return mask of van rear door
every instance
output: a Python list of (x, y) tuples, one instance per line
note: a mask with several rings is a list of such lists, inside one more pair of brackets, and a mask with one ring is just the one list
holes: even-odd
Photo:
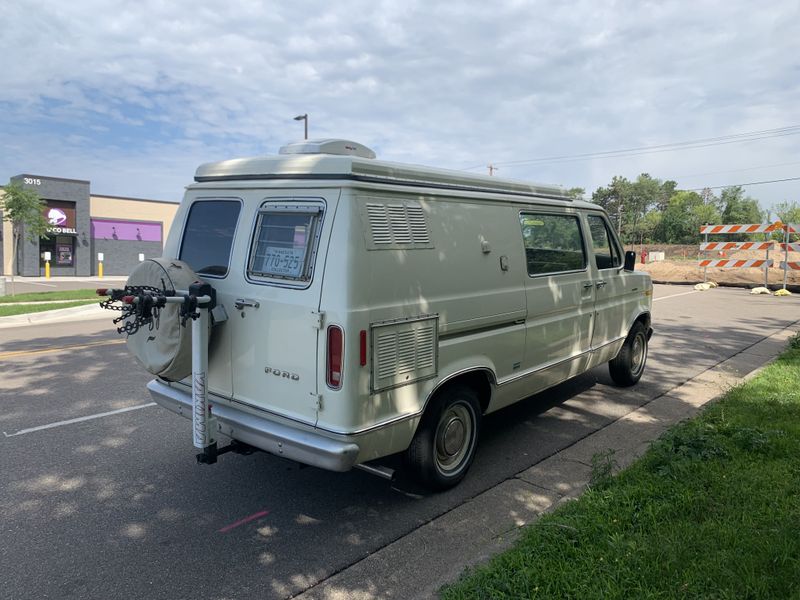
[(239, 294), (230, 311), (232, 342), (231, 362), (234, 401), (310, 424), (316, 424), (318, 407), (318, 345), (321, 341), (322, 316), (319, 310), (326, 251), (339, 196), (339, 189), (298, 192), (282, 190), (264, 198), (252, 216), (252, 229), (246, 254)]

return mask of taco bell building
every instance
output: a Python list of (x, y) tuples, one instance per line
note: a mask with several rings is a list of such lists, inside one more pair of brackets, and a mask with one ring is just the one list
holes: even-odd
[[(44, 200), (43, 212), (50, 224), (47, 235), (32, 242), (23, 237), (19, 243), (15, 275), (28, 276), (44, 276), (46, 259), (49, 255), (51, 276), (92, 276), (98, 274), (99, 257), (102, 257), (104, 275), (127, 275), (141, 259), (161, 256), (164, 242), (178, 207), (178, 201), (164, 201), (91, 194), (89, 181), (25, 174), (10, 178), (12, 182), (34, 191)], [(11, 275), (12, 267), (13, 240), (11, 223), (3, 221), (0, 260), (3, 275)], [(2, 202), (0, 198), (0, 214), (2, 214)]]

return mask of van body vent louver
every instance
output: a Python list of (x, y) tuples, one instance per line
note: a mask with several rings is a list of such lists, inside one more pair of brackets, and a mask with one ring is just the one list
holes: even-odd
[(428, 315), (420, 317), (383, 323), (372, 324), (372, 336), (374, 347), (371, 383), (373, 391), (377, 391), (407, 384), (436, 375), (438, 367), (438, 315)]
[(365, 204), (366, 212), (366, 218), (369, 228), (368, 248), (373, 250), (388, 249), (433, 248), (426, 215), (421, 205), (409, 202), (403, 203), (382, 204), (369, 202)]

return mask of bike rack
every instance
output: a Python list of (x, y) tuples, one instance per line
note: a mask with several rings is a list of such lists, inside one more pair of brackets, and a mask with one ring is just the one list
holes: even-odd
[(208, 399), (207, 381), (210, 313), (216, 306), (216, 293), (210, 284), (196, 281), (186, 290), (171, 291), (145, 286), (129, 286), (119, 289), (98, 289), (97, 293), (110, 299), (100, 303), (102, 307), (123, 312), (113, 323), (125, 322), (122, 326), (117, 328), (118, 333), (134, 334), (144, 324), (151, 329), (158, 327), (160, 309), (169, 304), (180, 304), (181, 325), (185, 327), (187, 319), (192, 321), (192, 426), (194, 447), (202, 451), (195, 456), (199, 464), (214, 464), (219, 455), (227, 452), (248, 453), (254, 450), (248, 446), (235, 441), (222, 448), (218, 448), (214, 433), (217, 429), (217, 422), (212, 414)]

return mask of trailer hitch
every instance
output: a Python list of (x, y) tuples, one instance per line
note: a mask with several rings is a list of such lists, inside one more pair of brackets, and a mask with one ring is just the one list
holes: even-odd
[(250, 455), (261, 450), (237, 440), (232, 440), (228, 445), (218, 448), (216, 442), (203, 449), (203, 452), (196, 454), (196, 459), (199, 464), (213, 464), (217, 462), (218, 456), (230, 452), (242, 455)]

